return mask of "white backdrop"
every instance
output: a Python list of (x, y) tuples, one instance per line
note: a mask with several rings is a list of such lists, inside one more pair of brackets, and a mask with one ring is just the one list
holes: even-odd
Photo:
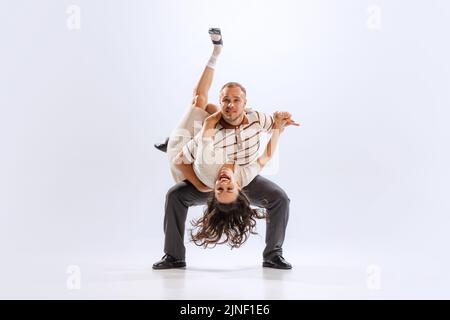
[[(285, 248), (286, 259), (305, 252), (357, 252), (367, 257), (367, 262), (381, 263), (385, 256), (393, 257), (398, 270), (417, 267), (413, 276), (423, 277), (431, 295), (443, 283), (448, 283), (449, 201), (448, 193), (449, 167), (450, 46), (448, 42), (450, 26), (450, 3), (444, 0), (428, 1), (349, 1), (258, 1), (254, 0), (88, 1), (5, 1), (0, 12), (0, 218), (0, 243), (3, 278), (13, 279), (27, 277), (30, 286), (36, 276), (26, 271), (49, 256), (64, 263), (75, 263), (80, 254), (138, 253), (151, 264), (162, 255), (163, 241), (162, 225), (165, 193), (172, 184), (166, 157), (153, 147), (153, 143), (163, 140), (190, 102), (193, 88), (212, 50), (207, 29), (214, 26), (223, 29), (224, 47), (218, 63), (210, 98), (217, 103), (219, 87), (227, 81), (239, 81), (247, 87), (249, 105), (264, 112), (289, 110), (303, 126), (288, 129), (282, 139), (278, 157), (267, 176), (285, 189), (291, 199), (291, 212)], [(253, 237), (241, 251), (259, 260), (263, 247), (264, 223), (258, 223), (261, 236)], [(201, 212), (199, 207), (191, 211), (189, 218), (195, 218)], [(231, 252), (227, 249), (217, 248), (224, 258)], [(427, 282), (426, 277), (432, 274), (435, 282)], [(189, 243), (187, 251), (199, 250)]]

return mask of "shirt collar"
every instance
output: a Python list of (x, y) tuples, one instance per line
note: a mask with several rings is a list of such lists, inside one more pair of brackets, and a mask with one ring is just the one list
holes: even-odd
[(242, 123), (238, 125), (237, 126), (229, 124), (225, 121), (222, 118), (219, 123), (223, 128), (228, 129), (236, 129), (246, 124), (249, 124), (249, 122), (248, 118), (246, 114), (244, 114), (244, 117)]

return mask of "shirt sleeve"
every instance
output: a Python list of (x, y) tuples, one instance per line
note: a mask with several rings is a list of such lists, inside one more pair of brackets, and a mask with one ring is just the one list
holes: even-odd
[(256, 114), (257, 112), (258, 119), (262, 130), (267, 132), (271, 130), (273, 125), (273, 117), (270, 115), (260, 112), (257, 111)]

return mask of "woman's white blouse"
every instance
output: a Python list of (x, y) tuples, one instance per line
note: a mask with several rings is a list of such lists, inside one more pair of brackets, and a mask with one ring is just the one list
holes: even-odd
[[(218, 175), (223, 165), (229, 160), (224, 150), (225, 149), (214, 148), (214, 138), (211, 137), (205, 138), (200, 134), (193, 138), (197, 139), (198, 147), (196, 151), (194, 163), (192, 163), (194, 172), (200, 180), (208, 187), (213, 189)], [(235, 169), (235, 177), (242, 187), (246, 186), (258, 175), (262, 168), (258, 163), (258, 161), (253, 161), (253, 162), (244, 166), (238, 164)]]

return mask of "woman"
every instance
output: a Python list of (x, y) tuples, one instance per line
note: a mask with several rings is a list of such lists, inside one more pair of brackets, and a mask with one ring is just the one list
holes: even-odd
[[(214, 45), (214, 51), (194, 91), (193, 103), (169, 139), (167, 152), (171, 166), (171, 172), (176, 182), (187, 180), (195, 186), (201, 192), (212, 192), (203, 216), (192, 224), (197, 228), (197, 232), (191, 231), (193, 241), (198, 245), (205, 246), (226, 243), (233, 247), (239, 247), (247, 238), (249, 233), (253, 233), (256, 223), (255, 219), (266, 217), (263, 213), (251, 208), (249, 200), (241, 189), (253, 180), (272, 157), (278, 143), (279, 137), (286, 126), (298, 124), (293, 121), (290, 114), (286, 112), (275, 112), (273, 118), (272, 135), (262, 156), (252, 163), (243, 166), (237, 165), (227, 157), (225, 150), (214, 148), (215, 127), (222, 117), (222, 113), (215, 105), (207, 103), (209, 90), (213, 79), (215, 63), (221, 51), (223, 43), (219, 29), (210, 29), (209, 33)], [(185, 147), (194, 138), (198, 147), (195, 154), (188, 155), (193, 161), (186, 160), (189, 152)]]

